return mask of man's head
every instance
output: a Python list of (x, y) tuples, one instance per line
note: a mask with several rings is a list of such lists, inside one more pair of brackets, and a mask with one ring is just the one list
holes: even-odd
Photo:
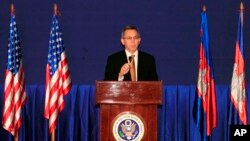
[(121, 38), (121, 42), (122, 44), (125, 48), (126, 49), (131, 53), (134, 53), (138, 48), (140, 44), (141, 40), (140, 33), (137, 27), (133, 26), (126, 26), (122, 31)]

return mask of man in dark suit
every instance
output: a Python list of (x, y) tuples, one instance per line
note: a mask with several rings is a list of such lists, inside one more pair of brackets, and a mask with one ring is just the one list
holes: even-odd
[(131, 63), (131, 57), (129, 56), (134, 56), (135, 67), (135, 71), (136, 81), (157, 81), (158, 79), (155, 60), (153, 56), (147, 53), (138, 50), (141, 40), (140, 33), (137, 27), (133, 26), (126, 26), (122, 31), (121, 39), (120, 39), (123, 46), (124, 46), (124, 50), (120, 51), (109, 56), (108, 57), (106, 66), (105, 71), (105, 76), (104, 80), (111, 81), (131, 81), (130, 69), (132, 64)]

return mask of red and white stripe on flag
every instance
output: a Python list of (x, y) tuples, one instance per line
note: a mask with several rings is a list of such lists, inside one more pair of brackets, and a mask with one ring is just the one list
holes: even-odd
[(44, 114), (45, 118), (49, 119), (49, 130), (51, 134), (54, 129), (55, 129), (57, 121), (58, 115), (58, 113), (62, 111), (64, 107), (64, 101), (63, 96), (67, 94), (70, 91), (72, 84), (68, 67), (67, 59), (64, 51), (61, 55), (61, 60), (59, 63), (57, 71), (55, 72), (53, 76), (50, 76), (50, 68), (49, 64), (47, 64), (46, 71), (46, 92), (45, 105), (45, 109)]
[(22, 65), (22, 63), (20, 63), (19, 71), (14, 75), (7, 68), (5, 75), (5, 79), (4, 98), (4, 105), (3, 116), (2, 120), (3, 128), (10, 132), (11, 134), (15, 136), (18, 130), (21, 125), (21, 108), (24, 104), (26, 100), (26, 96), (24, 78), (24, 73)]

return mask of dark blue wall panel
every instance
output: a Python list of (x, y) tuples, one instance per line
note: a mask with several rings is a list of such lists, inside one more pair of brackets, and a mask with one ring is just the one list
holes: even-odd
[[(94, 84), (95, 80), (102, 80), (104, 76), (104, 69), (106, 61), (106, 57), (110, 54), (123, 48), (119, 42), (121, 29), (126, 25), (131, 24), (138, 26), (141, 30), (142, 42), (140, 49), (149, 52), (155, 56), (160, 79), (166, 84), (195, 84), (197, 80), (199, 51), (200, 37), (199, 33), (200, 29), (200, 12), (203, 2), (206, 4), (208, 17), (212, 56), (214, 65), (215, 83), (230, 84), (234, 60), (235, 41), (237, 32), (238, 12), (241, 0), (211, 0), (207, 1), (187, 0), (106, 0), (76, 0), (64, 1), (60, 0), (44, 1), (39, 0), (7, 1), (2, 0), (0, 3), (0, 84), (4, 84), (4, 76), (7, 53), (7, 48), (9, 29), (10, 7), (11, 2), (15, 3), (16, 13), (16, 17), (21, 43), (27, 84), (45, 84), (45, 68), (47, 60), (47, 55), (51, 22), (51, 18), (53, 13), (53, 4), (57, 2), (61, 13), (59, 21), (63, 34), (65, 46), (73, 82), (75, 84)], [(250, 64), (250, 2), (245, 0), (244, 43), (247, 81), (249, 80)]]

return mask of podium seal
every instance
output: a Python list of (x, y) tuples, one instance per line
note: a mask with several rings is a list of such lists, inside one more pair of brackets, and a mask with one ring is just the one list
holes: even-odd
[(114, 119), (113, 126), (113, 132), (114, 138), (118, 141), (139, 141), (143, 138), (144, 132), (144, 125), (140, 117), (133, 113), (129, 112), (125, 112), (120, 114)]

